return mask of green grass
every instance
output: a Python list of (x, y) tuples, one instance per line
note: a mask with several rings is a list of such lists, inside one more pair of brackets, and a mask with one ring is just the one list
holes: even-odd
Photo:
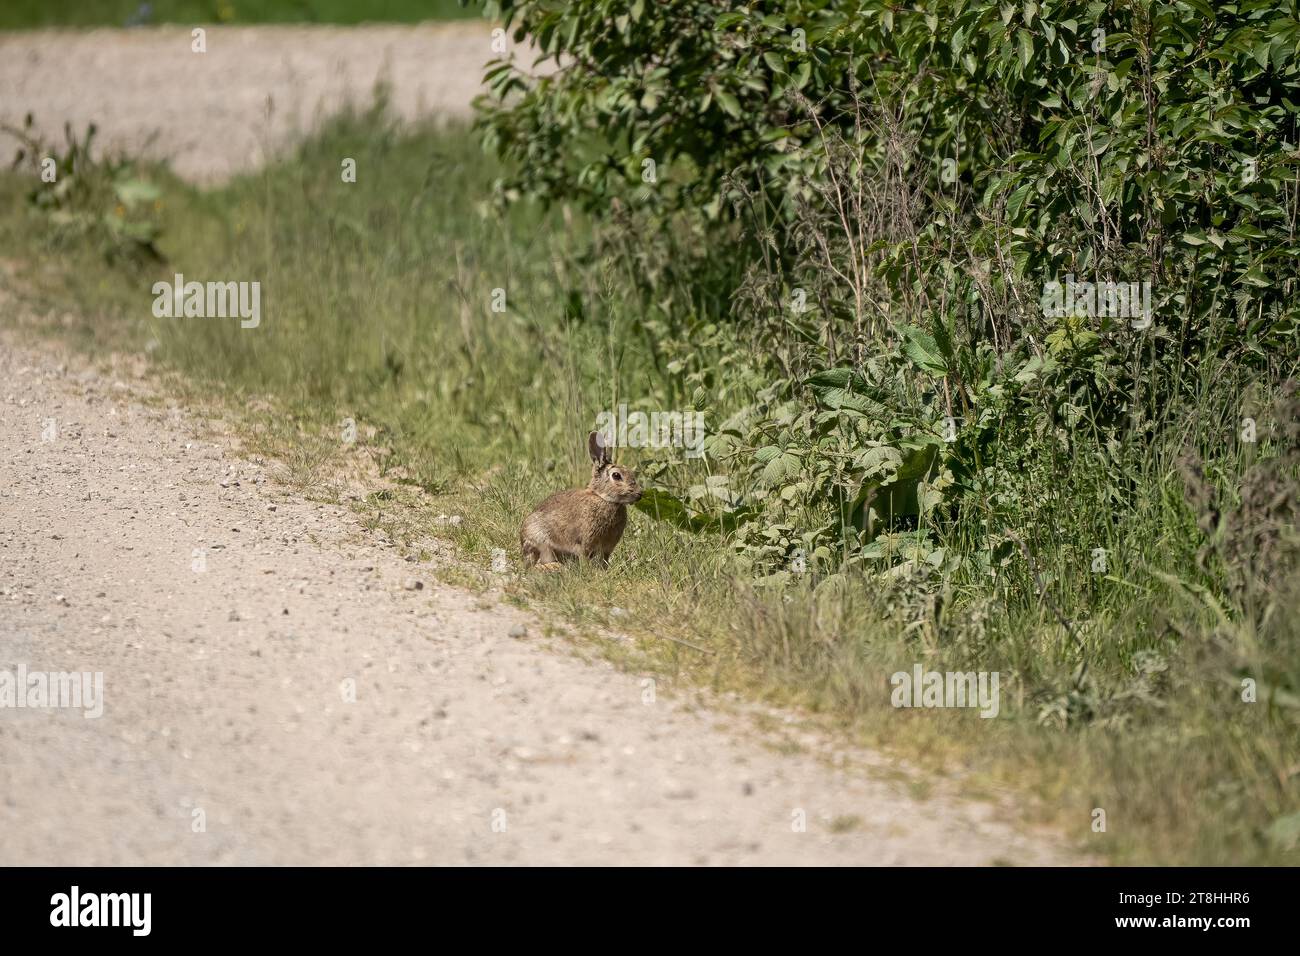
[[(666, 368), (687, 357), (704, 364), (736, 362), (737, 343), (703, 321), (672, 339), (627, 296), (620, 266), (584, 255), (590, 227), (579, 217), (521, 207), (502, 214), (488, 200), (496, 169), (461, 131), (399, 130), (377, 113), (340, 118), (284, 163), (210, 192), (196, 191), (159, 172), (162, 265), (105, 264), (105, 239), (70, 238), (22, 201), (30, 183), (10, 174), (0, 182), (0, 254), (16, 276), (7, 282), (42, 323), (92, 349), (149, 350), (161, 369), (181, 371), (190, 400), (216, 403), (243, 428), (250, 448), (281, 459), (288, 479), (304, 493), (330, 496), (330, 475), (361, 462), (395, 484), (359, 505), (368, 523), (418, 550), (429, 536), (450, 539), (465, 559), (456, 584), (504, 583), (510, 600), (547, 609), (627, 667), (809, 710), (831, 730), (896, 752), (928, 768), (963, 772), (970, 791), (1015, 787), (1032, 818), (1051, 823), (1083, 849), (1125, 863), (1295, 863), (1285, 821), (1300, 811), (1300, 742), (1294, 706), (1280, 694), (1252, 706), (1239, 700), (1239, 675), (1270, 675), (1262, 683), (1296, 687), (1300, 624), (1293, 592), (1279, 609), (1267, 642), (1241, 621), (1220, 621), (1195, 594), (1138, 571), (1181, 573), (1200, 540), (1165, 458), (1152, 457), (1142, 484), (1143, 507), (1116, 523), (1119, 585), (1102, 590), (1062, 557), (1071, 533), (1096, 517), (1060, 511), (1061, 543), (1035, 542), (1046, 576), (1069, 610), (1088, 657), (1093, 699), (1074, 694), (1079, 649), (1044, 602), (1012, 602), (998, 588), (966, 589), (940, 602), (907, 582), (857, 572), (839, 581), (760, 586), (736, 567), (725, 539), (686, 533), (637, 513), (610, 569), (527, 575), (517, 569), (519, 521), (546, 493), (585, 481), (583, 438), (599, 411), (624, 401), (641, 408), (682, 408), (690, 403)], [(887, 677), (918, 662), (931, 669), (996, 670), (1002, 674), (1002, 715), (986, 721), (969, 711), (893, 709)], [(178, 271), (188, 279), (259, 280), (263, 288), (263, 324), (243, 331), (235, 320), (153, 318), (151, 284)], [(733, 364), (724, 386), (704, 398), (711, 424), (752, 400), (759, 382)], [(655, 465), (655, 482), (677, 491), (708, 477), (707, 461)], [(505, 549), (517, 567), (502, 578), (490, 572), (493, 549)], [(341, 182), (342, 158), (357, 159), (357, 183)], [(1107, 833), (1091, 832), (1093, 808), (1107, 810)], [(1088, 460), (1070, 476), (1077, 488), (1094, 479)], [(356, 446), (340, 437), (349, 417), (361, 427)], [(494, 289), (506, 289), (506, 312), (491, 311)], [(636, 638), (631, 646), (607, 639), (616, 630)], [(461, 514), (459, 527), (437, 518)]]
[(482, 15), (483, 4), (475, 2), (463, 7), (457, 0), (154, 0), (149, 5), (151, 12), (144, 19), (141, 0), (8, 0), (0, 6), (0, 30), (11, 30), (56, 27), (119, 27), (143, 21), (148, 24), (209, 24), (316, 23), (355, 24), (369, 22), (414, 23), (429, 20), (458, 19)]

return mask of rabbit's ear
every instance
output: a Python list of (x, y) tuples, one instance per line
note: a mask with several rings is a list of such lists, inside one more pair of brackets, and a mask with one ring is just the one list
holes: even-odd
[(588, 448), (589, 454), (593, 462), (599, 465), (608, 464), (611, 460), (608, 449), (605, 447), (604, 438), (598, 431), (592, 431), (588, 437)]

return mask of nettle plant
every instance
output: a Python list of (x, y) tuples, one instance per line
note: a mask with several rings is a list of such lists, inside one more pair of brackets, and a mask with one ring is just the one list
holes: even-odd
[(20, 143), (13, 160), (13, 168), (28, 171), (35, 183), (27, 195), (32, 207), (52, 226), (55, 238), (90, 239), (109, 260), (136, 264), (162, 259), (154, 243), (161, 232), (157, 219), (161, 190), (139, 174), (135, 164), (124, 158), (96, 156), (93, 143), (98, 129), (92, 123), (80, 137), (75, 134), (70, 124), (65, 124), (63, 147), (48, 143), (36, 133), (34, 118), (29, 112), (21, 127), (0, 126)]
[[(749, 493), (750, 517), (735, 538), (754, 563), (781, 568), (796, 554), (827, 565), (874, 560), (946, 567), (954, 558), (940, 541), (961, 537), (972, 560), (995, 564), (1011, 549), (999, 516), (1026, 522), (1048, 512), (1033, 484), (1060, 481), (1066, 468), (1087, 457), (1105, 507), (1121, 510), (1132, 499), (1137, 464), (1184, 410), (1202, 358), (1276, 385), (1295, 367), (1300, 147), (1300, 26), (1294, 2), (922, 2), (904, 9), (885, 2), (641, 3), (500, 3), (507, 25), (557, 63), (555, 73), (531, 81), (510, 61), (493, 65), (481, 124), (490, 146), (514, 162), (509, 193), (638, 212), (638, 253), (679, 248), (681, 234), (703, 236), (706, 250), (736, 267), (731, 316), (736, 340), (750, 344), (765, 383), (710, 447)], [(1044, 314), (1044, 286), (1067, 281), (1150, 283), (1151, 322), (1082, 309)], [(658, 172), (653, 184), (643, 177), (647, 158)]]

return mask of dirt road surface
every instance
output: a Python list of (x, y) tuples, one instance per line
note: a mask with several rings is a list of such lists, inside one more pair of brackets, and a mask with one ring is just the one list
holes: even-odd
[[(490, 23), (471, 21), (413, 26), (271, 26), (206, 28), (206, 52), (195, 53), (190, 30), (175, 27), (111, 30), (0, 33), (0, 125), (20, 126), (29, 111), (45, 140), (62, 145), (66, 121), (79, 136), (92, 121), (98, 128), (97, 142), (104, 148), (169, 161), (181, 177), (208, 184), (256, 169), (324, 117), (348, 105), (369, 106), (377, 80), (388, 84), (393, 111), (400, 117), (469, 117), (486, 62), (494, 58)], [(0, 131), (0, 159), (7, 162), (18, 142)], [(530, 68), (534, 57), (526, 49), (517, 52), (521, 64)]]
[[(346, 510), (296, 499), (275, 482), (276, 463), (243, 459), (229, 436), (174, 406), (126, 362), (90, 367), (48, 345), (0, 332), (0, 682), (41, 673), (102, 675), (102, 698), (65, 708), (0, 708), (0, 864), (952, 864), (1069, 862), (1060, 840), (1016, 824), (1013, 804), (962, 800), (957, 784), (927, 781), (931, 797), (919, 800), (880, 755), (815, 747), (780, 753), (750, 721), (677, 692), (649, 695), (642, 676), (582, 660), (569, 645), (544, 639), (542, 625), (495, 599), (439, 586), (428, 566), (408, 563)], [(349, 99), (364, 102), (377, 76), (388, 76), (401, 115), (465, 115), (489, 49), (487, 26), (210, 29), (205, 54), (190, 53), (188, 30), (0, 35), (0, 117), (12, 123), (30, 108), (47, 131), (96, 121), (106, 142), (170, 158), (181, 175), (208, 182), (254, 167), (316, 117)], [(0, 327), (12, 323), (15, 300), (0, 297)]]

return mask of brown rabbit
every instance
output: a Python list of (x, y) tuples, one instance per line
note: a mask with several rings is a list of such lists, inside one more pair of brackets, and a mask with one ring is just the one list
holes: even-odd
[(599, 432), (591, 432), (588, 437), (588, 450), (593, 463), (591, 480), (586, 488), (569, 490), (554, 494), (542, 501), (524, 521), (521, 532), (521, 547), (526, 567), (535, 565), (544, 570), (559, 570), (562, 561), (584, 559), (598, 562), (604, 567), (622, 537), (627, 519), (626, 505), (637, 502), (643, 494), (633, 471), (613, 462)]

